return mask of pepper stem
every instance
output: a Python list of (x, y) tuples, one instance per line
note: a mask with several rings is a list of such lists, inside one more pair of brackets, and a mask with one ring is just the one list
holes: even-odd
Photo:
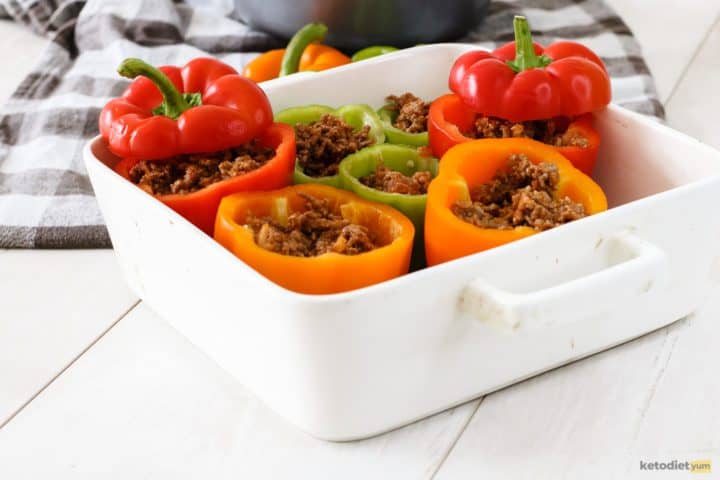
[(172, 82), (162, 71), (138, 58), (126, 58), (120, 65), (117, 70), (120, 75), (127, 78), (133, 79), (139, 76), (143, 76), (149, 79), (157, 86), (164, 98), (164, 101), (159, 111), (153, 113), (159, 113), (174, 119), (178, 118), (184, 111), (193, 107), (195, 102), (189, 102), (183, 94), (181, 94)]
[(298, 71), (301, 57), (305, 49), (311, 42), (323, 40), (328, 30), (327, 26), (321, 23), (310, 23), (298, 30), (287, 45), (282, 61), (279, 76), (283, 76), (295, 73)]
[(541, 68), (548, 65), (553, 61), (545, 55), (536, 55), (534, 47), (530, 27), (526, 17), (518, 15), (514, 17), (513, 23), (515, 38), (516, 56), (514, 60), (507, 62), (510, 67), (517, 72), (534, 68)]

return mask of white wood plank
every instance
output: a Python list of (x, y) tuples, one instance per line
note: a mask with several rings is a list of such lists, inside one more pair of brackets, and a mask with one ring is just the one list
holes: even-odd
[(0, 426), (79, 355), (135, 303), (136, 299), (125, 285), (111, 250), (71, 251), (54, 251), (0, 250)]
[(4, 102), (12, 93), (20, 82), (37, 62), (40, 54), (47, 44), (47, 40), (34, 34), (26, 27), (17, 24), (9, 20), (0, 20), (0, 36), (4, 52), (2, 56), (3, 66), (0, 78), (0, 105)]
[(720, 290), (716, 290), (714, 299), (695, 314), (668, 327), (614, 349), (554, 371), (485, 397), (464, 433), (440, 469), (437, 479), (511, 478), (516, 479), (632, 478), (644, 474), (639, 470), (640, 461), (688, 460), (717, 457), (720, 453), (720, 416), (716, 408), (720, 401), (720, 387), (716, 382), (720, 355), (714, 339), (719, 335)]
[(703, 45), (687, 70), (686, 74), (666, 106), (669, 124), (679, 130), (687, 133), (715, 147), (720, 149), (720, 131), (717, 112), (720, 111), (720, 96), (718, 92), (720, 88), (720, 39), (720, 19), (718, 19)]
[(608, 0), (609, 4), (620, 14), (633, 31), (639, 41), (650, 69), (654, 76), (661, 101), (665, 102), (680, 79), (685, 68), (720, 13), (720, 2), (709, 0), (687, 0), (680, 2), (676, 0)]
[(430, 478), (478, 404), (473, 402), (395, 431), (366, 441), (347, 443), (328, 443), (311, 438), (272, 413), (233, 379), (142, 304), (120, 322), (0, 432), (0, 478), (90, 478), (123, 479), (144, 477), (181, 479), (186, 478), (238, 479), (289, 478), (371, 478), (418, 479)]

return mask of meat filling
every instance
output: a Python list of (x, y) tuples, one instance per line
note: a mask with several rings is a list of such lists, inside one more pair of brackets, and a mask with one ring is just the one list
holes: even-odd
[(426, 194), (429, 185), (432, 179), (432, 174), (428, 171), (418, 171), (409, 176), (397, 171), (390, 170), (382, 164), (378, 164), (374, 172), (370, 174), (360, 178), (360, 182), (371, 188), (385, 192), (409, 195), (421, 195)]
[(332, 252), (347, 255), (354, 255), (370, 251), (378, 247), (372, 233), (365, 226), (353, 224), (331, 209), (327, 200), (304, 195), (306, 210), (288, 215), (286, 223), (280, 223), (274, 218), (247, 216), (246, 227), (252, 230), (255, 242), (262, 248), (285, 255), (303, 257), (312, 257)]
[(538, 120), (522, 122), (513, 122), (494, 117), (480, 116), (476, 118), (472, 130), (464, 133), (471, 138), (500, 138), (523, 137), (530, 138), (551, 145), (560, 147), (565, 146), (575, 146), (583, 148), (588, 147), (588, 139), (576, 132), (568, 131), (570, 120), (562, 117), (545, 120)]
[(452, 207), (453, 213), (462, 220), (481, 228), (510, 229), (521, 226), (527, 226), (539, 230), (546, 230), (586, 216), (583, 205), (575, 202), (568, 197), (555, 198), (553, 194), (559, 180), (559, 174), (556, 166), (551, 163), (534, 164), (523, 154), (509, 157), (507, 171), (497, 174), (493, 180), (478, 187), (471, 192), (471, 201), (458, 201)]
[(241, 146), (218, 152), (182, 155), (157, 161), (140, 161), (129, 170), (129, 177), (131, 181), (147, 192), (153, 195), (186, 194), (199, 190), (217, 182), (242, 175), (261, 167), (275, 156), (275, 149), (260, 146), (255, 141)]
[(388, 103), (388, 108), (398, 113), (393, 123), (393, 126), (408, 133), (419, 133), (427, 131), (427, 118), (429, 113), (430, 103), (424, 101), (411, 93), (405, 93), (399, 96), (391, 95), (385, 98)]
[(369, 126), (364, 126), (356, 131), (344, 121), (332, 115), (324, 114), (320, 120), (307, 124), (295, 124), (295, 129), (297, 149), (297, 160), (304, 173), (314, 177), (331, 176), (337, 174), (340, 161), (347, 156), (375, 143), (369, 136)]

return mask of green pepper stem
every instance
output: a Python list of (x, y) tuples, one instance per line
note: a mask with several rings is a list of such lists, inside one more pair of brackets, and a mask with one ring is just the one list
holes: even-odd
[(535, 52), (529, 23), (525, 16), (515, 16), (513, 22), (515, 38), (516, 56), (514, 60), (507, 62), (510, 67), (517, 72), (534, 68), (541, 68), (549, 65), (552, 61), (549, 57), (542, 55), (538, 56)]
[(164, 114), (169, 117), (175, 119), (186, 110), (190, 109), (192, 106), (177, 89), (172, 82), (163, 72), (140, 59), (136, 58), (127, 58), (122, 62), (118, 68), (118, 73), (122, 76), (128, 78), (133, 79), (139, 76), (143, 76), (149, 79), (157, 86), (164, 98), (165, 109)]
[(310, 23), (298, 30), (287, 45), (282, 61), (279, 76), (283, 76), (295, 73), (298, 71), (300, 61), (302, 54), (307, 46), (314, 41), (322, 41), (328, 30), (327, 26), (321, 23)]

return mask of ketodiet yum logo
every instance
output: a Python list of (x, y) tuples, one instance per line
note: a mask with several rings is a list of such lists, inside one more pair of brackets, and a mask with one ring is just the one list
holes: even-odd
[(660, 461), (645, 461), (641, 460), (639, 467), (641, 471), (685, 471), (689, 473), (702, 474), (710, 474), (712, 471), (712, 461), (708, 459), (704, 460), (698, 460), (684, 461), (674, 460), (662, 462)]

